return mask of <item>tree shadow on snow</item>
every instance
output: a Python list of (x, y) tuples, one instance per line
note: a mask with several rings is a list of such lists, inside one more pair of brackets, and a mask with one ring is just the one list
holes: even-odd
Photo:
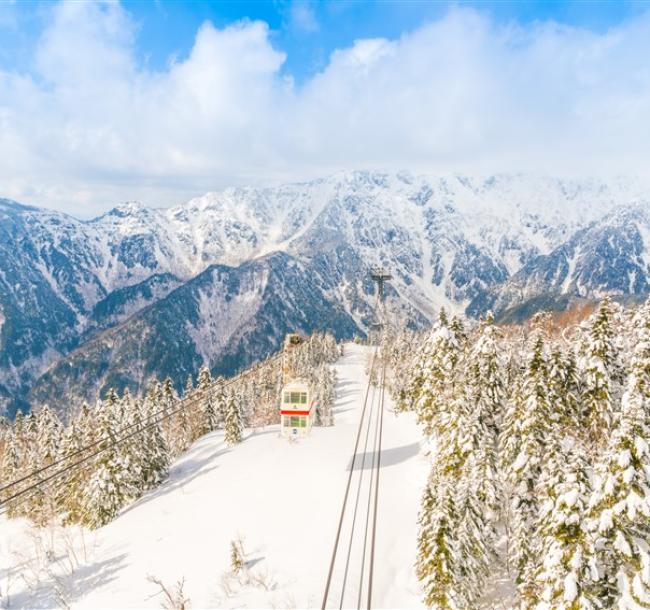
[[(200, 441), (171, 468), (169, 477), (161, 486), (149, 492), (121, 511), (120, 516), (126, 514), (132, 510), (149, 502), (167, 495), (218, 468), (220, 464), (215, 464), (210, 467), (206, 466), (214, 460), (232, 451), (234, 447), (228, 446), (221, 440), (214, 451), (214, 444)], [(266, 429), (259, 431), (249, 431), (242, 441), (245, 442), (248, 438), (271, 434), (278, 434), (277, 429)]]
[[(420, 443), (413, 443), (405, 446), (381, 450), (381, 468), (388, 467), (404, 462), (418, 454), (420, 450)], [(371, 470), (373, 464), (376, 460), (376, 452), (372, 451), (358, 454), (355, 460), (354, 467), (354, 471), (365, 470)], [(352, 458), (351, 458), (345, 471), (350, 471), (352, 464)]]
[(218, 468), (218, 463), (208, 468), (207, 466), (210, 462), (232, 450), (230, 447), (223, 447), (203, 457), (195, 456), (190, 459), (184, 460), (171, 470), (169, 478), (159, 487), (147, 493), (120, 512), (120, 516), (127, 514), (134, 509), (147, 504), (151, 501), (165, 496), (171, 493)]
[(265, 559), (265, 557), (256, 557), (258, 558), (253, 558), (246, 561), (245, 562), (245, 566), (248, 570)]
[[(57, 608), (73, 603), (87, 592), (102, 586), (116, 579), (117, 573), (124, 565), (127, 555), (124, 553), (103, 561), (83, 565), (76, 569), (71, 576), (61, 577), (57, 585), (49, 580), (41, 582), (31, 589), (22, 591), (14, 595), (10, 595), (8, 608), (29, 608), (35, 610)], [(58, 596), (55, 590), (55, 586), (61, 592)]]

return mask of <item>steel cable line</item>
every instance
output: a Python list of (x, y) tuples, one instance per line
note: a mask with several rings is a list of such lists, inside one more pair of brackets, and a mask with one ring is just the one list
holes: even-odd
[[(370, 523), (371, 505), (373, 494), (373, 483), (372, 478), (376, 468), (378, 472), (380, 462), (379, 458), (381, 449), (381, 443), (378, 439), (380, 418), (383, 407), (383, 398), (385, 371), (385, 361), (383, 364), (378, 395), (379, 405), (378, 404), (379, 411), (376, 418), (375, 427), (375, 433), (373, 441), (373, 450), (370, 487), (369, 488), (364, 537), (363, 549), (361, 557), (361, 571), (359, 581), (359, 587), (357, 604), (357, 608), (361, 609), (361, 602), (363, 591), (363, 580), (365, 569), (365, 564), (369, 525)], [(374, 484), (375, 498), (377, 497), (378, 488)], [(375, 455), (378, 457), (375, 463)], [(370, 600), (367, 605), (370, 607)]]
[(372, 592), (374, 569), (374, 565), (376, 542), (379, 488), (379, 479), (381, 464), (381, 452), (383, 428), (384, 401), (385, 399), (385, 375), (386, 363), (384, 362), (383, 366), (381, 390), (380, 397), (381, 397), (379, 417), (379, 434), (377, 456), (377, 464), (375, 486), (375, 496), (373, 522), (371, 542), (370, 561), (368, 588), (368, 603), (367, 608), (370, 610), (372, 599)]
[[(230, 379), (224, 382), (213, 381), (205, 390), (200, 390), (200, 395), (198, 389), (193, 392), (179, 401), (187, 407), (192, 406), (202, 398), (204, 397), (204, 393), (211, 390), (220, 385), (225, 387), (255, 372), (271, 363), (281, 357), (281, 354), (277, 354), (260, 363), (255, 365), (246, 371), (237, 375)], [(0, 493), (16, 485), (42, 473), (104, 442), (112, 440), (110, 438), (104, 437), (76, 450), (67, 456), (59, 458), (46, 466), (40, 468), (6, 485), (0, 487)], [(168, 412), (168, 408), (163, 408), (156, 412), (149, 414), (140, 421), (129, 424), (116, 431), (115, 435), (122, 434), (134, 427), (140, 425), (162, 413)]]
[(342, 527), (354, 469), (365, 414), (371, 385), (372, 376), (376, 363), (378, 348), (376, 348), (373, 354), (369, 376), (360, 420), (356, 438), (350, 470), (346, 485), (343, 502), (338, 525), (332, 554), (322, 603), (321, 608), (325, 610), (330, 589)]
[[(375, 387), (373, 384), (372, 392), (372, 396), (370, 400), (370, 408), (367, 419), (366, 435), (362, 457), (361, 467), (359, 473), (359, 482), (357, 487), (356, 498), (354, 509), (349, 542), (341, 593), (339, 608), (341, 610), (343, 606), (346, 585), (353, 542), (357, 513), (361, 494), (361, 489), (366, 458), (371, 425), (373, 408), (375, 403)], [(372, 482), (372, 469), (370, 476)]]
[[(140, 433), (145, 431), (184, 409), (191, 407), (203, 399), (206, 393), (218, 386), (227, 387), (256, 372), (262, 367), (266, 366), (279, 358), (282, 354), (278, 354), (261, 364), (235, 376), (225, 382), (215, 382), (199, 394), (193, 393), (189, 399), (182, 399), (175, 408), (171, 410), (164, 408), (147, 416), (144, 420), (130, 424), (117, 431), (112, 437), (100, 439), (73, 453), (27, 475), (1, 488), (0, 493), (22, 482), (39, 475), (48, 470), (67, 461), (73, 457), (107, 442), (111, 443), (87, 456), (59, 470), (34, 484), (22, 489), (5, 499), (0, 501), (0, 510), (5, 509), (7, 504), (22, 496), (26, 493), (56, 478), (62, 474), (80, 465)], [(140, 426), (137, 430), (115, 441), (114, 438), (136, 426)], [(156, 418), (162, 414), (161, 418), (144, 425), (147, 420)]]
[[(40, 487), (49, 483), (63, 474), (76, 468), (103, 453), (119, 445), (125, 441), (156, 425), (165, 419), (165, 416), (159, 420), (152, 422), (141, 428), (132, 432), (126, 436), (122, 437), (103, 447), (91, 454), (61, 469), (31, 485), (23, 489), (4, 500), (0, 501), (0, 515), (6, 512), (8, 504), (14, 502), (15, 506), (28, 498), (30, 492), (33, 492)], [(183, 405), (168, 414), (170, 416), (185, 407)], [(14, 501), (23, 498), (18, 503)]]

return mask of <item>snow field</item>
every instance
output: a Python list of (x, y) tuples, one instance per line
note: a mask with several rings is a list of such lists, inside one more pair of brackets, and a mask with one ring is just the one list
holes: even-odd
[[(56, 555), (65, 556), (75, 544), (76, 559), (70, 569), (57, 572), (60, 556), (48, 571), (48, 553), (39, 558), (38, 580), (34, 567), (34, 530), (23, 521), (0, 521), (0, 607), (52, 608), (67, 604), (74, 608), (160, 608), (163, 600), (158, 587), (147, 579), (152, 576), (171, 588), (184, 577), (184, 592), (192, 608), (320, 607), (367, 381), (365, 370), (371, 350), (350, 343), (335, 367), (338, 377), (334, 428), (314, 428), (309, 438), (291, 442), (281, 438), (277, 426), (247, 431), (245, 441), (231, 449), (224, 444), (222, 430), (203, 437), (171, 468), (170, 477), (163, 485), (125, 509), (115, 521), (94, 532), (70, 528), (36, 532), (42, 546), (54, 540)], [(427, 461), (419, 453), (420, 433), (411, 414), (393, 415), (390, 399), (386, 394), (373, 595), (373, 607), (392, 608), (421, 607), (419, 587), (413, 571), (419, 502), (428, 471)], [(230, 574), (230, 542), (241, 539), (247, 568), (237, 576)], [(357, 582), (351, 577), (344, 607), (356, 607)]]

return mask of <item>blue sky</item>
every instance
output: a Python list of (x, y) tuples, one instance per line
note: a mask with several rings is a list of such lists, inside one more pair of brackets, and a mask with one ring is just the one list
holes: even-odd
[(171, 205), (203, 192), (240, 184), (267, 184), (312, 178), (347, 169), (372, 169), (475, 173), (526, 171), (575, 175), (646, 174), (650, 158), (650, 2), (329, 2), (272, 1), (246, 2), (65, 1), (0, 3), (0, 195), (89, 217), (123, 200), (139, 199), (150, 205)]
[[(561, 0), (459, 2), (417, 1), (324, 1), (304, 2), (287, 0), (229, 1), (204, 1), (200, 2), (126, 0), (121, 4), (132, 16), (137, 26), (136, 46), (138, 59), (143, 65), (153, 69), (163, 69), (172, 57), (184, 58), (190, 52), (198, 28), (207, 19), (220, 28), (239, 20), (262, 20), (270, 25), (272, 44), (288, 55), (282, 69), (300, 82), (326, 67), (330, 55), (335, 49), (349, 46), (358, 38), (394, 38), (442, 15), (452, 6), (470, 7), (491, 15), (497, 22), (529, 24), (538, 21), (554, 20), (560, 23), (584, 27), (601, 32), (648, 9), (650, 3), (625, 0), (591, 2), (587, 1)], [(8, 2), (0, 0), (0, 29), (4, 43), (0, 50), (0, 60), (4, 67), (30, 70), (30, 51), (47, 24), (53, 3), (32, 1)]]

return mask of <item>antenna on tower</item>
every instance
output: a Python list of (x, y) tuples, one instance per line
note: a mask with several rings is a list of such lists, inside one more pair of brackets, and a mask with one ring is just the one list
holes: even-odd
[(375, 306), (376, 322), (370, 325), (371, 332), (376, 333), (378, 339), (384, 326), (385, 322), (384, 293), (385, 283), (394, 278), (387, 270), (382, 267), (372, 267), (370, 273), (371, 279), (377, 283), (376, 301)]

